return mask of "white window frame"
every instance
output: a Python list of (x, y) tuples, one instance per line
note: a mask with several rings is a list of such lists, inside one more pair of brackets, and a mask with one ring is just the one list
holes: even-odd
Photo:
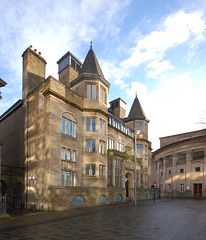
[(87, 84), (87, 99), (92, 99), (92, 100), (96, 99), (96, 87), (98, 86), (91, 84)]

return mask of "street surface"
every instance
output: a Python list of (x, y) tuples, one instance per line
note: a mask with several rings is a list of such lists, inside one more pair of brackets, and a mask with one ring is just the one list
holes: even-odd
[(190, 199), (192, 200), (174, 199), (160, 199), (154, 203), (152, 200), (138, 201), (136, 206), (132, 203), (126, 203), (106, 206), (102, 206), (87, 208), (76, 209), (60, 212), (43, 212), (31, 213), (24, 215), (11, 217), (6, 219), (0, 218), (0, 239), (19, 239), (23, 240), (38, 239), (93, 239), (102, 240), (127, 239), (131, 240), (135, 239), (150, 240), (206, 240), (206, 200)]

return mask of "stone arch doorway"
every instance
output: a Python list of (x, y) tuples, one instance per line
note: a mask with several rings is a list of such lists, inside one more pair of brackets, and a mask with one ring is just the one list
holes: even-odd
[(126, 172), (125, 179), (125, 183), (126, 197), (127, 198), (131, 197), (130, 194), (131, 196), (130, 190), (132, 187), (131, 188), (132, 180), (132, 174), (128, 172), (127, 174)]

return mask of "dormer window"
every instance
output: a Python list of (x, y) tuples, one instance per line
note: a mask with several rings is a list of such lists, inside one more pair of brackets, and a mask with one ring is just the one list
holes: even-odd
[(96, 99), (96, 85), (87, 84), (87, 99)]

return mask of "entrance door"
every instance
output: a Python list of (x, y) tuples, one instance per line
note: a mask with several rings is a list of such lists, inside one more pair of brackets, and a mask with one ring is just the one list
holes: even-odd
[(194, 184), (194, 197), (197, 198), (201, 198), (202, 196), (202, 184)]

